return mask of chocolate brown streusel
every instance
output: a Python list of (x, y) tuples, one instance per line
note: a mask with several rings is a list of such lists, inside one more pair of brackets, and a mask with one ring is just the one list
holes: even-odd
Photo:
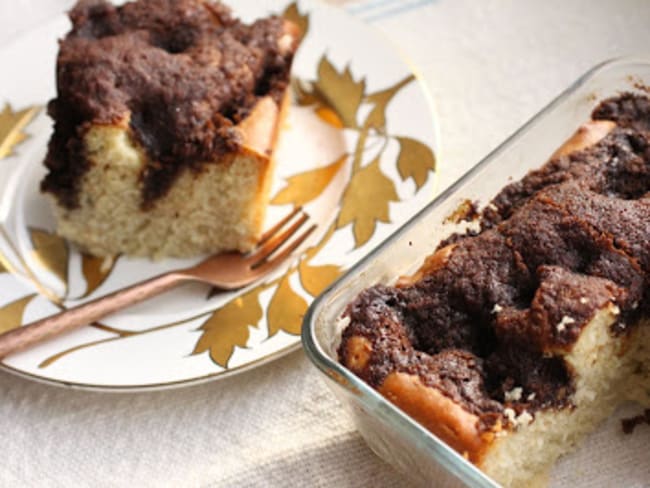
[(611, 332), (623, 335), (648, 306), (650, 281), (650, 100), (645, 96), (626, 94), (605, 101), (594, 110), (593, 117), (615, 120), (617, 127), (595, 145), (552, 160), (501, 191), (481, 215), (481, 230), (451, 237), (438, 248), (446, 257), (414, 282), (402, 282), (395, 286), (378, 285), (364, 291), (348, 306), (344, 314), (351, 321), (343, 334), (338, 356), (344, 359), (348, 339), (361, 336), (372, 346), (369, 361), (356, 371), (372, 386), (378, 386), (392, 372), (413, 374), (480, 418), (484, 428), (494, 424), (507, 407), (533, 414), (540, 409), (570, 407), (574, 386), (571, 370), (556, 351), (570, 350), (585, 325), (604, 307), (611, 307), (617, 319)]
[(45, 164), (49, 170), (41, 189), (55, 195), (61, 205), (71, 209), (77, 207), (80, 181), (89, 164), (84, 153), (82, 138), (91, 125), (112, 125), (127, 122), (131, 132), (148, 155), (150, 162), (142, 173), (142, 207), (146, 208), (165, 194), (184, 168), (200, 171), (202, 165), (235, 148), (241, 143), (239, 133), (233, 128), (245, 118), (260, 97), (270, 95), (278, 103), (287, 86), (294, 48), (282, 51), (278, 42), (284, 31), (284, 20), (278, 17), (271, 17), (246, 25), (233, 18), (227, 7), (213, 0), (151, 0), (127, 3), (118, 8), (103, 0), (80, 0), (70, 13), (73, 28), (61, 42), (57, 63), (57, 96), (47, 107), (56, 123)]

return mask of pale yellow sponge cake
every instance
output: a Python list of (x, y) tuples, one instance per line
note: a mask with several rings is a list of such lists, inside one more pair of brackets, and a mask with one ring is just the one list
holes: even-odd
[(48, 105), (55, 124), (45, 164), (49, 170), (41, 187), (52, 198), (58, 233), (94, 256), (124, 255), (153, 257), (186, 257), (225, 250), (247, 251), (257, 242), (262, 230), (274, 169), (274, 149), (287, 107), (290, 70), (297, 43), (296, 28), (280, 18), (272, 17), (247, 25), (233, 19), (228, 8), (210, 0), (148, 0), (115, 7), (104, 1), (80, 1), (70, 14), (74, 27), (61, 43), (57, 66), (57, 97)]

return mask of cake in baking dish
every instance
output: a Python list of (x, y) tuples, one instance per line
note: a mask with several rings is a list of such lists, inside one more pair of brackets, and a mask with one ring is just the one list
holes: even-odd
[(141, 0), (116, 7), (103, 0), (80, 0), (70, 13), (73, 28), (60, 43), (56, 69), (57, 95), (47, 108), (55, 123), (45, 162), (48, 171), (42, 183), (42, 190), (52, 198), (58, 233), (96, 256), (123, 254), (158, 258), (166, 256), (185, 257), (207, 252), (250, 249), (258, 239), (264, 219), (273, 170), (273, 151), (286, 107), (290, 70), (298, 39), (295, 26), (276, 16), (265, 18), (248, 25), (234, 18), (226, 6), (211, 0)]
[(650, 98), (629, 93), (601, 102), (588, 121), (545, 165), (504, 188), (486, 207), (480, 217), (480, 230), (447, 238), (414, 275), (400, 278), (394, 286), (378, 285), (362, 291), (343, 313), (339, 360), (349, 369), (504, 486), (528, 486), (542, 482), (554, 461), (613, 412), (617, 405), (629, 399), (650, 406), (650, 182)]

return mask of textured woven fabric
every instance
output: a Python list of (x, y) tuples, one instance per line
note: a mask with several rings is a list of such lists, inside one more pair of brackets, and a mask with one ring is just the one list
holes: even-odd
[[(275, 486), (396, 487), (409, 486), (404, 477), (376, 457), (365, 445), (344, 412), (302, 352), (295, 352), (266, 366), (216, 382), (164, 392), (140, 394), (103, 394), (68, 391), (0, 373), (0, 425), (4, 454), (0, 469), (0, 486), (171, 486), (258, 487)], [(643, 53), (650, 44), (650, 2), (642, 0), (598, 1), (589, 0), (516, 2), (509, 0), (440, 0), (409, 3), (410, 7), (387, 9), (377, 1), (337, 2), (382, 29), (420, 70), (434, 97), (444, 151), (438, 155), (441, 171), (439, 190), (445, 188), (592, 65), (616, 55)], [(650, 486), (650, 426), (639, 427), (631, 437), (621, 434), (619, 421), (614, 419), (587, 440), (583, 449), (560, 463), (552, 478), (553, 486)], [(9, 38), (70, 7), (70, 0), (3, 0), (0, 4), (0, 42), (6, 43)], [(619, 415), (638, 413), (633, 409)]]

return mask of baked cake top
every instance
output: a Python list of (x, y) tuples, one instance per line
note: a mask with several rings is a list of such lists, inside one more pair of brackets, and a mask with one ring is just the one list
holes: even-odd
[(131, 2), (117, 8), (104, 0), (80, 0), (70, 13), (73, 28), (60, 43), (56, 74), (58, 97), (50, 102), (48, 109), (56, 124), (45, 163), (50, 171), (43, 183), (43, 190), (53, 193), (64, 207), (73, 208), (78, 206), (78, 183), (88, 164), (83, 153), (82, 137), (91, 125), (117, 125), (126, 123), (153, 163), (143, 172), (143, 205), (147, 204), (164, 194), (184, 166), (198, 168), (202, 162), (212, 161), (221, 154), (237, 148), (241, 141), (234, 126), (245, 118), (260, 97), (271, 95), (278, 104), (287, 86), (295, 46), (281, 46), (279, 42), (285, 32), (283, 19), (274, 16), (246, 25), (233, 18), (228, 7), (211, 0), (151, 0)]
[(344, 359), (348, 338), (363, 336), (372, 346), (372, 355), (360, 375), (371, 385), (378, 388), (392, 371), (416, 375), (425, 385), (434, 387), (478, 416), (487, 429), (503, 415), (506, 406), (518, 413), (569, 405), (573, 389), (572, 372), (554, 351), (569, 350), (585, 326), (598, 310), (612, 303), (617, 317), (613, 333), (627, 333), (640, 316), (649, 316), (650, 301), (650, 98), (628, 94), (602, 102), (593, 112), (593, 118), (615, 121), (616, 127), (596, 145), (555, 158), (526, 177), (505, 187), (487, 206), (481, 216), (481, 230), (448, 238), (424, 266), (425, 270), (416, 280), (404, 280), (396, 286), (377, 285), (362, 292), (344, 311), (351, 323), (344, 331), (338, 355)]

